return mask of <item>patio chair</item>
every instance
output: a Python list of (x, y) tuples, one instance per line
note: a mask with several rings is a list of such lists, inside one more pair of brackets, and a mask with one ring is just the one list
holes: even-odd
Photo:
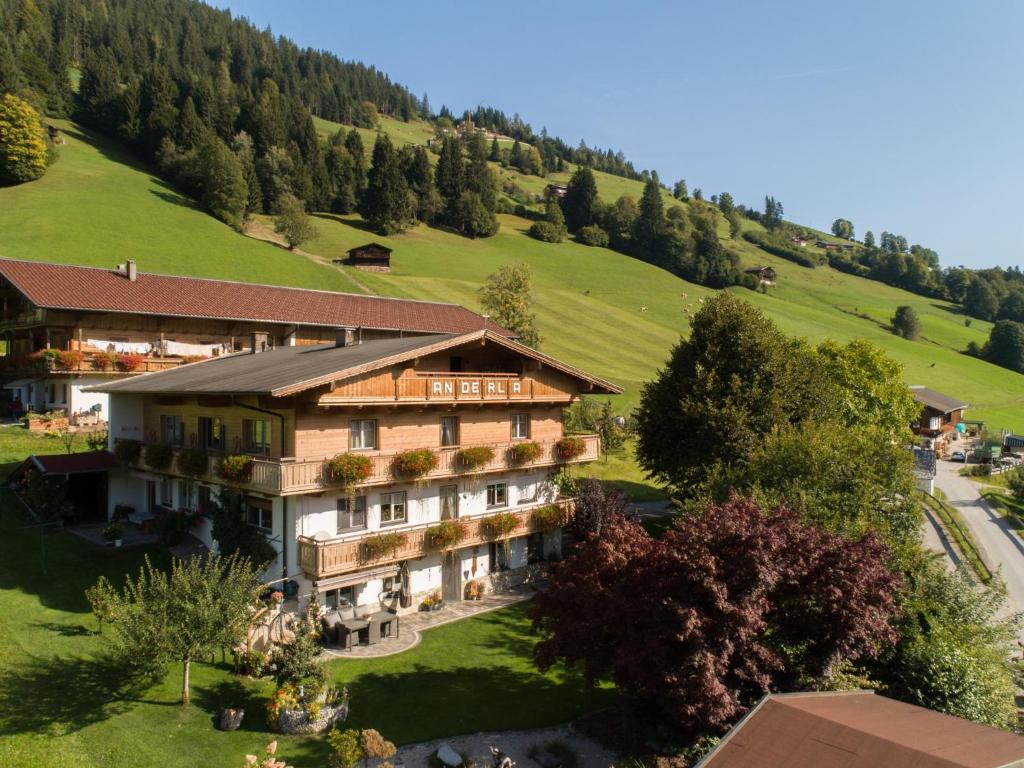
[(376, 614), (371, 614), (365, 618), (367, 625), (366, 631), (367, 633), (367, 644), (372, 645), (381, 642), (381, 624), (380, 617)]
[(335, 611), (330, 611), (320, 618), (320, 622), (324, 637), (329, 644), (339, 644), (339, 640), (338, 636), (342, 620), (339, 614)]

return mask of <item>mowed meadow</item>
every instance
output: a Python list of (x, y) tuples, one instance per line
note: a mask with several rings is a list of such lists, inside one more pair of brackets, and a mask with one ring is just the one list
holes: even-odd
[[(544, 350), (625, 386), (616, 408), (626, 410), (637, 404), (642, 383), (654, 375), (674, 344), (688, 329), (687, 317), (711, 291), (608, 249), (586, 247), (569, 241), (558, 244), (541, 243), (526, 236), (529, 220), (501, 214), (501, 231), (493, 238), (473, 240), (423, 225), (399, 236), (383, 237), (366, 230), (358, 216), (314, 215), (319, 235), (296, 252), (243, 236), (203, 213), (197, 206), (111, 142), (70, 123), (59, 123), (68, 136), (59, 160), (40, 181), (0, 190), (0, 256), (107, 266), (135, 257), (141, 270), (455, 302), (479, 309), (478, 290), (487, 275), (503, 264), (523, 262), (533, 271), (535, 306)], [(959, 307), (825, 268), (808, 269), (768, 254), (742, 239), (730, 240), (723, 220), (722, 241), (739, 254), (746, 266), (770, 265), (778, 271), (778, 284), (764, 294), (734, 288), (773, 318), (785, 332), (811, 340), (868, 338), (905, 365), (907, 383), (924, 384), (970, 402), (969, 417), (986, 420), (991, 427), (1024, 430), (1024, 377), (962, 354), (969, 341), (985, 343), (991, 324), (975, 320), (968, 326)], [(391, 274), (365, 273), (329, 264), (348, 249), (372, 239), (394, 248)], [(897, 305), (912, 305), (922, 321), (922, 338), (912, 342), (896, 337), (886, 327)], [(494, 166), (499, 177), (531, 193), (540, 193), (547, 183), (566, 183), (568, 171), (541, 179)], [(381, 125), (398, 144), (423, 142), (431, 135), (424, 125), (383, 119)], [(622, 193), (640, 197), (641, 183), (596, 172), (600, 195), (609, 202)], [(338, 125), (318, 120), (317, 127), (325, 136), (337, 130)], [(368, 153), (375, 132), (361, 130)]]

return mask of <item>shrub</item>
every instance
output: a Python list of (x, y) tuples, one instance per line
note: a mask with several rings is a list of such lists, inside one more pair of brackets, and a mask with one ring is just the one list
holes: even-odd
[(495, 455), (494, 450), (488, 446), (475, 446), (462, 449), (457, 452), (456, 457), (459, 463), (466, 468), (470, 470), (476, 470), (481, 468), (494, 459)]
[(527, 233), (531, 237), (542, 242), (555, 243), (561, 242), (564, 239), (565, 231), (556, 225), (546, 221), (538, 221), (531, 225)]
[(1024, 498), (1024, 468), (1018, 467), (1009, 472), (1006, 479), (1008, 488), (1017, 499)]
[(373, 474), (373, 463), (370, 457), (352, 452), (340, 453), (327, 461), (328, 466), (334, 478), (347, 488), (365, 482)]
[(361, 740), (359, 731), (355, 729), (349, 729), (342, 731), (336, 727), (325, 737), (331, 750), (327, 763), (330, 768), (355, 768), (365, 760), (367, 756)]
[(201, 449), (187, 449), (182, 451), (178, 454), (176, 463), (179, 471), (183, 474), (194, 477), (198, 477), (207, 473), (209, 466), (209, 458), (207, 452)]
[(438, 455), (430, 449), (422, 449), (413, 449), (401, 452), (394, 458), (394, 467), (397, 474), (408, 477), (417, 478), (425, 475), (438, 467)]
[(123, 354), (117, 356), (117, 366), (121, 371), (128, 372), (132, 372), (142, 367), (145, 362), (145, 356), (134, 354)]
[(145, 447), (144, 460), (146, 465), (151, 468), (158, 471), (164, 471), (170, 468), (174, 455), (172, 447), (166, 444), (153, 444)]
[(567, 506), (551, 505), (547, 505), (533, 510), (532, 517), (535, 525), (542, 530), (547, 530), (564, 526), (570, 521), (571, 517)]
[(511, 512), (502, 512), (486, 518), (482, 521), (481, 526), (485, 536), (491, 539), (501, 539), (507, 537), (519, 527), (521, 523), (520, 518), (515, 514)]
[(84, 353), (78, 350), (61, 350), (57, 352), (57, 361), (60, 368), (67, 370), (75, 370), (80, 366), (84, 359)]
[(579, 437), (563, 437), (557, 441), (555, 447), (557, 456), (564, 461), (569, 461), (583, 455), (586, 450), (586, 445), (583, 439)]
[(111, 542), (122, 537), (122, 526), (120, 522), (113, 520), (103, 529), (103, 536), (106, 541)]
[(300, 707), (300, 698), (298, 686), (291, 682), (277, 689), (271, 697), (267, 704), (267, 724), (273, 730), (278, 730), (281, 712), (292, 711)]
[(123, 439), (119, 439), (115, 442), (114, 449), (115, 457), (121, 462), (130, 464), (138, 462), (142, 452), (142, 446), (139, 441)]
[(598, 225), (589, 225), (579, 229), (576, 233), (575, 238), (578, 243), (585, 245), (595, 247), (607, 247), (609, 244), (609, 236), (607, 232)]
[(906, 305), (901, 305), (897, 307), (894, 315), (891, 320), (891, 324), (895, 333), (904, 338), (910, 340), (915, 340), (920, 336), (921, 326), (920, 321), (913, 307)]
[(525, 464), (536, 460), (543, 454), (543, 448), (539, 443), (532, 441), (517, 443), (510, 447), (509, 452), (512, 462), (516, 464)]
[(466, 524), (459, 520), (446, 520), (427, 529), (424, 535), (429, 546), (436, 549), (447, 549), (453, 547), (466, 538), (469, 532)]
[(216, 474), (222, 479), (230, 483), (245, 483), (250, 480), (253, 460), (251, 456), (243, 454), (235, 454), (223, 457), (218, 461), (216, 469)]
[(365, 559), (370, 560), (376, 559), (385, 555), (396, 551), (407, 543), (407, 534), (399, 532), (385, 532), (368, 537), (362, 542)]
[(47, 149), (39, 113), (27, 102), (9, 93), (0, 97), (0, 184), (28, 182), (40, 178), (46, 171), (48, 160)]

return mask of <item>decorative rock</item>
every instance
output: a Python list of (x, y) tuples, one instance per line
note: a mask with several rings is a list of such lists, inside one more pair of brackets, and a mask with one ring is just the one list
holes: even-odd
[(237, 730), (240, 726), (244, 717), (245, 711), (244, 709), (227, 708), (221, 712), (219, 722), (220, 729), (226, 731), (232, 731)]
[(460, 754), (453, 749), (447, 742), (443, 742), (437, 751), (437, 757), (442, 763), (450, 768), (458, 768), (463, 765), (463, 760)]
[(283, 733), (294, 734), (315, 734), (322, 733), (337, 723), (342, 723), (347, 719), (348, 707), (347, 703), (337, 707), (323, 706), (317, 719), (311, 719), (308, 712), (304, 710), (288, 710), (280, 712), (278, 724), (278, 730)]

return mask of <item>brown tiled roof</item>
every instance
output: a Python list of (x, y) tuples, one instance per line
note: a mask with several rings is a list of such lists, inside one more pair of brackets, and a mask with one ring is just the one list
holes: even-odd
[[(0, 274), (37, 307), (83, 311), (110, 312), (333, 327), (345, 326), (432, 333), (465, 333), (482, 329), (486, 323), (483, 317), (459, 305), (258, 284), (138, 272), (136, 282), (111, 269), (0, 259)], [(486, 320), (487, 328), (503, 335), (512, 335), (508, 330)]]
[(769, 695), (753, 711), (731, 730), (715, 750), (698, 764), (698, 768), (877, 768), (1024, 768), (1024, 737), (877, 695), (869, 691), (858, 692)]
[(115, 468), (119, 465), (116, 459), (111, 453), (104, 451), (92, 451), (72, 454), (31, 455), (24, 464), (31, 464), (44, 474), (56, 475), (101, 472)]

